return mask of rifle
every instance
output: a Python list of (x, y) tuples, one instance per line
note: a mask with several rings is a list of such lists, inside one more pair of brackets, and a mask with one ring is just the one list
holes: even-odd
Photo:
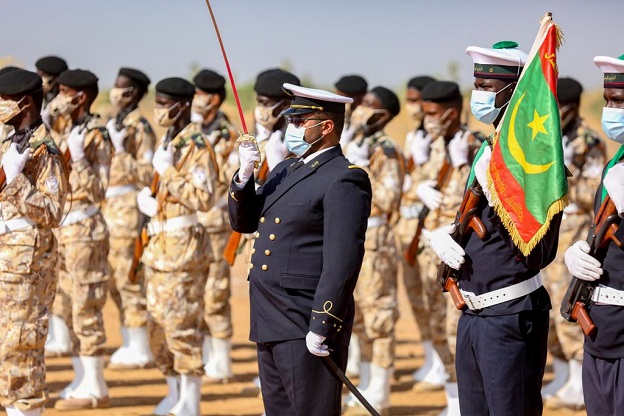
[[(607, 195), (602, 203), (596, 216), (591, 226), (586, 240), (590, 247), (590, 255), (598, 260), (602, 263), (605, 255), (607, 246), (611, 241), (621, 248), (622, 244), (615, 235), (621, 222), (621, 219), (613, 202)], [(573, 277), (564, 297), (560, 308), (560, 312), (564, 319), (570, 322), (578, 322), (586, 336), (590, 336), (595, 332), (596, 327), (585, 307), (591, 299), (595, 288), (595, 283), (583, 280)]]
[[(21, 140), (17, 142), (17, 150), (21, 155), (25, 151), (29, 144), (29, 140), (32, 135), (33, 130), (29, 130), (32, 132), (26, 134)], [(3, 166), (0, 166), (0, 191), (4, 188), (6, 184), (6, 173)], [(37, 151), (38, 147), (33, 150)]]
[[(129, 282), (134, 284), (137, 280), (138, 274), (141, 268), (141, 264), (140, 260), (144, 250), (148, 243), (150, 238), (147, 231), (147, 225), (150, 221), (151, 217), (139, 212), (138, 234), (135, 239), (134, 248), (134, 252), (129, 274)], [(155, 197), (158, 190), (159, 182), (159, 175), (155, 172), (150, 188), (152, 197)]]
[[(418, 222), (416, 231), (408, 247), (404, 253), (404, 259), (411, 267), (415, 266), (416, 257), (418, 253), (418, 249), (420, 236), (424, 227), (424, 222), (430, 211), (430, 210), (427, 206), (423, 206), (418, 216)], [(445, 158), (442, 167), (438, 173), (436, 185), (435, 184), (434, 189), (439, 191), (443, 189), (450, 177), (450, 175), (453, 169), (451, 163), (449, 163), (448, 158)]]

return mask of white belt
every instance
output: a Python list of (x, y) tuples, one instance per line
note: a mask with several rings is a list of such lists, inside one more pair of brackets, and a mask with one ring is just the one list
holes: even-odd
[(402, 218), (409, 219), (417, 218), (422, 210), (424, 204), (420, 203), (416, 203), (406, 206), (401, 206), (400, 209), (400, 214)]
[(368, 218), (368, 229), (375, 228), (384, 225), (388, 223), (386, 217), (384, 216), (376, 216)]
[(156, 221), (152, 220), (147, 227), (148, 231), (148, 235), (152, 236), (160, 233), (174, 231), (176, 230), (190, 227), (199, 223), (197, 213), (192, 213), (194, 214), (183, 215), (168, 219), (164, 221)]
[(33, 226), (35, 222), (29, 218), (25, 217), (15, 218), (10, 220), (4, 221), (0, 221), (0, 235), (6, 234), (17, 230)]
[(107, 188), (105, 195), (106, 198), (110, 198), (120, 196), (137, 190), (137, 188), (133, 185), (121, 185), (117, 186), (112, 186)]
[(77, 210), (69, 212), (63, 220), (60, 225), (61, 227), (73, 224), (91, 217), (99, 212), (99, 208), (94, 205), (89, 205), (82, 209)]
[(479, 295), (460, 289), (463, 296), (469, 309), (473, 310), (477, 310), (492, 306), (525, 296), (533, 292), (542, 286), (541, 275), (539, 273), (530, 279), (508, 287), (492, 291)]
[(594, 291), (592, 296), (592, 300), (596, 303), (610, 305), (620, 306), (624, 306), (624, 291), (616, 289), (600, 284)]

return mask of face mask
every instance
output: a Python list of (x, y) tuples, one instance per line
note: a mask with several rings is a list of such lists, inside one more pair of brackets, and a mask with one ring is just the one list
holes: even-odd
[(450, 121), (442, 122), (447, 116), (450, 110), (451, 109), (447, 109), (443, 115), (439, 119), (428, 115), (424, 117), (424, 130), (434, 138), (446, 135), (448, 127), (450, 126)]
[(477, 90), (472, 91), (470, 106), (471, 104), (471, 110), (476, 119), (486, 124), (492, 124), (497, 118), (501, 111), (508, 103), (505, 103), (501, 108), (496, 108), (495, 105), (496, 96), (501, 92), (514, 83), (511, 83), (506, 86), (497, 92), (493, 92)]
[(160, 126), (165, 127), (170, 127), (175, 123), (182, 113), (182, 111), (178, 111), (177, 115), (172, 118), (169, 113), (174, 109), (180, 105), (180, 102), (176, 102), (175, 104), (168, 108), (160, 108), (158, 107), (154, 108), (154, 119)]
[(127, 93), (133, 91), (133, 87), (123, 88), (118, 88), (116, 87), (111, 89), (109, 95), (109, 99), (112, 105), (116, 107), (124, 107), (131, 103), (133, 99), (132, 94), (127, 95)]
[(561, 127), (562, 131), (565, 131), (567, 127), (570, 123), (575, 117), (575, 115), (573, 111), (568, 111), (572, 108), (572, 104), (568, 104), (560, 108), (559, 113), (560, 111)]
[(204, 118), (203, 115), (198, 113), (194, 111), (191, 111), (191, 122), (194, 123), (203, 123)]
[(50, 113), (52, 116), (59, 115), (70, 115), (79, 105), (79, 103), (73, 103), (74, 99), (82, 95), (84, 92), (80, 92), (72, 96), (68, 96), (64, 94), (58, 94), (50, 103)]
[(20, 113), (24, 109), (19, 107), (19, 104), (26, 98), (24, 97), (18, 102), (11, 100), (0, 100), (0, 123), (6, 123), (12, 119)]
[(418, 103), (407, 103), (405, 107), (407, 112), (412, 120), (419, 122), (423, 120), (424, 113), (423, 115), (422, 105)]
[(255, 106), (254, 115), (256, 121), (265, 128), (272, 131), (273, 126), (276, 124), (280, 117), (281, 116), (273, 116), (274, 110), (284, 102), (279, 100), (275, 105), (266, 107), (259, 104)]
[(304, 141), (305, 131), (309, 128), (315, 127), (323, 123), (321, 122), (317, 124), (309, 127), (302, 127), (304, 126), (297, 127), (293, 124), (288, 124), (285, 134), (285, 142), (289, 151), (295, 155), (295, 156), (300, 157), (306, 153), (312, 146), (323, 138), (323, 136), (311, 143)]
[(55, 84), (55, 83), (52, 76), (44, 76), (46, 77), (42, 77), (42, 85), (43, 93), (46, 94), (52, 90)]
[(375, 126), (377, 123), (370, 125), (369, 124), (370, 119), (376, 114), (381, 113), (385, 113), (387, 110), (379, 109), (375, 109), (359, 105), (353, 112), (351, 116), (351, 126), (359, 130), (366, 131)]
[(193, 99), (192, 106), (192, 110), (197, 113), (203, 116), (207, 114), (215, 105), (211, 102), (214, 96), (211, 94), (196, 94)]
[(602, 115), (602, 127), (605, 133), (610, 139), (624, 145), (624, 109), (608, 107), (604, 107)]

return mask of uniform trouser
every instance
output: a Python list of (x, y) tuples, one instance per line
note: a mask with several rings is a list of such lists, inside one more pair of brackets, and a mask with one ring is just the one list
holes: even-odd
[(204, 317), (202, 327), (204, 334), (221, 339), (227, 339), (231, 338), (233, 333), (231, 316), (230, 295), (230, 267), (223, 257), (223, 252), (231, 231), (217, 233), (210, 233), (209, 236), (215, 260), (210, 265), (205, 287), (204, 302)]
[(624, 414), (624, 382), (622, 382), (622, 376), (624, 373), (624, 359), (604, 359), (594, 356), (585, 351), (583, 358), (582, 376), (585, 405), (588, 416), (614, 416)]
[(135, 238), (124, 238), (110, 237), (110, 248), (108, 259), (111, 270), (111, 278), (109, 281), (109, 287), (111, 298), (119, 309), (121, 325), (130, 328), (145, 327), (147, 320), (147, 315), (145, 294), (144, 275), (143, 271), (139, 272), (135, 283), (129, 283), (129, 275), (134, 253)]
[(61, 244), (59, 248), (59, 256), (60, 262), (58, 292), (59, 300), (68, 303), (59, 308), (55, 308), (54, 313), (59, 315), (69, 328), (74, 356), (100, 356), (104, 354), (106, 339), (104, 328), (102, 310), (106, 300), (108, 285), (107, 281), (108, 273), (107, 255), (109, 246), (108, 241), (83, 241)]
[(148, 329), (150, 336), (150, 348), (154, 356), (156, 365), (165, 376), (174, 376), (181, 374), (196, 377), (200, 377), (205, 373), (202, 361), (202, 345), (203, 341), (201, 330), (205, 279), (208, 272), (207, 268), (192, 270), (169, 272), (164, 272), (145, 266), (145, 274), (147, 293)]
[(354, 326), (354, 332), (360, 337), (361, 353), (361, 361), (368, 362), (383, 368), (389, 368), (393, 366), (395, 351), (395, 323), (398, 318), (398, 312), (396, 290), (397, 260), (394, 245), (389, 245), (388, 249), (376, 250), (366, 250), (361, 270), (354, 294), (356, 308)]
[(5, 407), (12, 406), (25, 410), (42, 407), (49, 398), (45, 380), (46, 369), (44, 359), (44, 346), (48, 330), (49, 309), (52, 305), (56, 288), (56, 274), (53, 266), (32, 274), (20, 276), (11, 274), (12, 279), (5, 280), (0, 274), (0, 302), (2, 306), (0, 316), (0, 404)]
[[(342, 383), (331, 371), (326, 365), (323, 358), (311, 354), (307, 349), (305, 339), (294, 340), (272, 343), (257, 343), (257, 349), (261, 389), (266, 416), (339, 416), (341, 412), (341, 397)], [(348, 347), (334, 344), (330, 341), (326, 341), (331, 352), (329, 357), (344, 371), (346, 367)]]
[(457, 378), (461, 415), (466, 416), (500, 415), (507, 416), (530, 416), (542, 414), (542, 406), (541, 389), (547, 353), (548, 321), (548, 311), (526, 311), (515, 314), (496, 316), (478, 316), (464, 313), (459, 320), (457, 344)]

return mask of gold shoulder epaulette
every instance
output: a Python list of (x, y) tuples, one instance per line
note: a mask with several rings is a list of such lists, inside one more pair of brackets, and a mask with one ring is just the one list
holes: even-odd
[(349, 165), (348, 168), (349, 169), (363, 169), (359, 166), (354, 164), (353, 165)]

